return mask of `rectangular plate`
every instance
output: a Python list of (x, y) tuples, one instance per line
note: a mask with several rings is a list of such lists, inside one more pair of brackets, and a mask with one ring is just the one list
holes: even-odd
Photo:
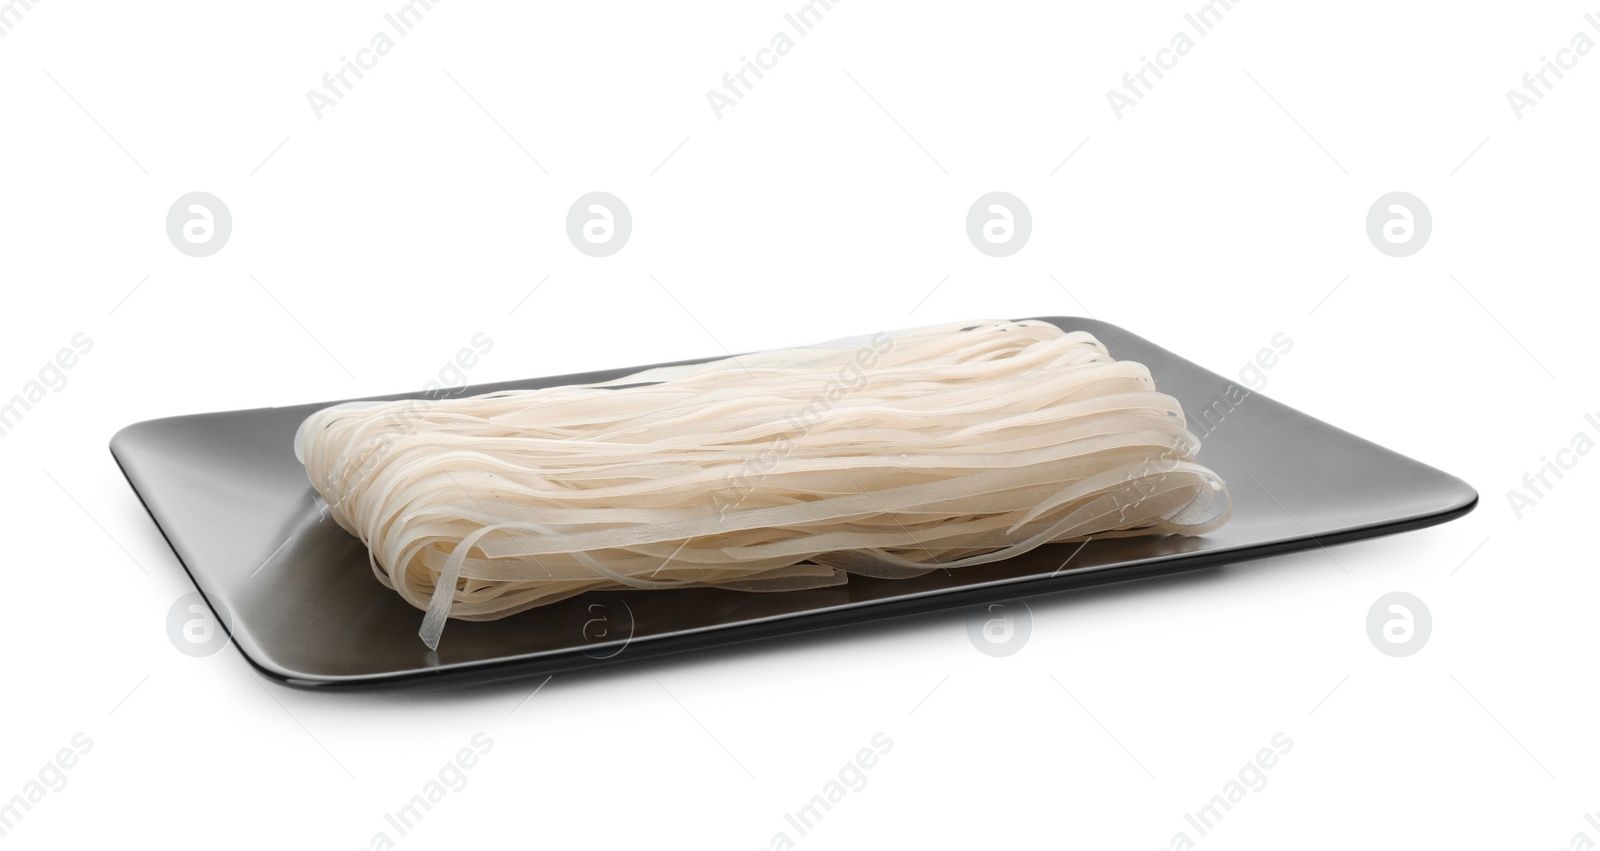
[[(595, 591), (493, 622), (450, 621), (436, 653), (416, 636), (423, 615), (373, 577), (365, 547), (323, 513), (292, 446), (298, 424), (325, 403), (184, 416), (142, 422), (123, 429), (110, 441), (112, 454), (174, 551), (245, 657), (268, 676), (298, 686), (364, 686), (456, 678), (482, 680), (549, 673), (945, 608), (980, 604), (1049, 591), (1154, 576), (1425, 527), (1467, 514), (1478, 502), (1475, 490), (1456, 478), (1253, 393), (1242, 399), (1234, 383), (1117, 326), (1080, 318), (1040, 317), (1066, 330), (1089, 330), (1119, 359), (1133, 359), (1149, 367), (1160, 390), (1179, 399), (1195, 431), (1212, 415), (1198, 460), (1227, 481), (1234, 501), (1233, 518), (1210, 536), (1125, 538), (1046, 546), (1005, 561), (894, 581), (852, 576), (844, 586), (801, 591), (756, 593), (711, 589)], [(611, 380), (648, 366), (469, 387), (460, 395)], [(426, 398), (422, 392), (373, 398)]]

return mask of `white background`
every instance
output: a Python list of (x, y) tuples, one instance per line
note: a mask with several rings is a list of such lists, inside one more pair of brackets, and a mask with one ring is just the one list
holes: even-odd
[[(323, 4), (40, 2), (11, 9), (0, 45), (0, 273), (5, 299), (0, 399), (20, 391), (77, 331), (95, 346), (0, 442), (7, 546), (0, 800), (19, 793), (78, 731), (94, 746), (0, 841), (20, 847), (118, 845), (136, 833), (217, 845), (364, 848), (383, 830), (400, 847), (766, 847), (781, 830), (800, 847), (1166, 847), (1181, 830), (1199, 847), (1568, 847), (1598, 809), (1594, 511), (1600, 457), (1586, 456), (1518, 520), (1505, 496), (1600, 413), (1594, 370), (1597, 55), (1583, 56), (1520, 121), (1504, 95), (1588, 25), (1583, 4), (1238, 4), (1119, 121), (1105, 95), (1180, 30), (1199, 0), (1129, 4), (838, 4), (719, 121), (705, 95), (780, 30), (799, 1), (683, 4), (439, 3), (319, 120), (305, 94), (382, 29), (399, 0)], [(768, 348), (948, 320), (1093, 313), (1227, 375), (1283, 331), (1296, 345), (1270, 373), (1265, 394), (1466, 479), (1483, 495), (1478, 510), (1449, 525), (1333, 550), (1316, 551), (1133, 586), (1031, 599), (1031, 640), (1006, 659), (980, 654), (966, 636), (966, 612), (570, 676), (442, 693), (315, 694), (265, 683), (232, 648), (198, 660), (175, 651), (164, 629), (169, 606), (193, 587), (112, 463), (106, 441), (121, 426), (147, 418), (419, 389), (480, 330), (497, 342), (470, 377), (485, 382)], [(616, 193), (633, 211), (632, 241), (609, 259), (579, 254), (563, 229), (573, 199), (596, 189)], [(1031, 241), (1004, 260), (978, 253), (963, 233), (968, 206), (995, 189), (1021, 196), (1034, 218)], [(1367, 641), (1367, 608), (1395, 589), (1418, 594), (1434, 615), (1432, 640), (1414, 657), (1388, 658)], [(204, 260), (178, 253), (163, 230), (173, 200), (197, 189), (224, 199), (235, 225), (226, 247)], [(1399, 189), (1425, 200), (1435, 229), (1420, 253), (1398, 260), (1373, 248), (1363, 223), (1375, 198)], [(880, 731), (894, 746), (811, 832), (800, 837), (786, 819)], [(481, 731), (494, 746), (408, 836), (384, 822)], [(1281, 731), (1294, 746), (1207, 836), (1184, 822)]]

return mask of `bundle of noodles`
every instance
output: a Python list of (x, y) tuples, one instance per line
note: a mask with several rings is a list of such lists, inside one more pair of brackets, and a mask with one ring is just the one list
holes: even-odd
[(1205, 534), (1226, 522), (1232, 506), (1221, 478), (1194, 461), (1198, 447), (1176, 399), (1159, 392), (1143, 364), (1115, 360), (1094, 336), (1031, 320), (951, 324), (645, 371), (612, 381), (446, 399), (343, 403), (316, 412), (298, 428), (295, 451), (339, 524), (367, 545), (376, 577), (426, 614), (420, 636), (435, 648), (447, 617), (488, 621), (596, 589), (700, 587), (788, 591), (845, 583), (848, 573), (893, 579), (1005, 559), (1053, 541), (1142, 534)]

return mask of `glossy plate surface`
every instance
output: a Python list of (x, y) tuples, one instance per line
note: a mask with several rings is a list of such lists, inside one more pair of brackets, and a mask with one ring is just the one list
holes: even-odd
[[(430, 652), (416, 635), (423, 614), (377, 582), (361, 543), (322, 514), (291, 442), (302, 419), (327, 403), (183, 416), (137, 423), (115, 434), (110, 449), (129, 481), (206, 600), (222, 615), (234, 642), (249, 661), (271, 677), (299, 686), (356, 686), (451, 678), (484, 679), (536, 675), (752, 639), (1192, 569), (1434, 525), (1465, 514), (1477, 503), (1477, 493), (1461, 480), (1288, 408), (1116, 326), (1088, 319), (1041, 317), (1065, 329), (1093, 332), (1118, 359), (1135, 359), (1150, 368), (1160, 390), (1178, 398), (1204, 445), (1198, 459), (1227, 480), (1235, 505), (1229, 524), (1204, 538), (1146, 537), (1050, 545), (1007, 561), (891, 582), (852, 576), (845, 586), (805, 591), (755, 593), (702, 589), (587, 594), (490, 623), (449, 622), (437, 652)], [(466, 393), (610, 380), (647, 367), (471, 386)], [(417, 393), (376, 398), (423, 398)]]

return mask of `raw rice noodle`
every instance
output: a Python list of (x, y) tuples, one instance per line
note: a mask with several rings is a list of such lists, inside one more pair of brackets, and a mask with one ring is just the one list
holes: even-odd
[(420, 635), (434, 649), (447, 619), (493, 620), (595, 589), (699, 587), (782, 592), (840, 584), (851, 574), (890, 579), (993, 562), (1054, 542), (1143, 534), (1202, 535), (1226, 523), (1232, 507), (1224, 481), (1194, 459), (1200, 448), (1176, 399), (1159, 391), (1143, 364), (1115, 360), (1093, 335), (1030, 320), (964, 322), (643, 371), (611, 381), (442, 399), (344, 403), (315, 412), (298, 429), (295, 451), (337, 523), (365, 543), (377, 578), (425, 613)]

